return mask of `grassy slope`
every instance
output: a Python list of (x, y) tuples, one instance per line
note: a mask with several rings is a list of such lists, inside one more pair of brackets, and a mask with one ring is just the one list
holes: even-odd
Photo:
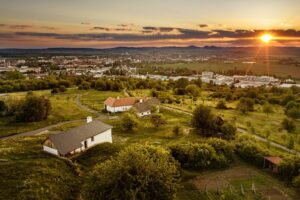
[(59, 159), (43, 152), (41, 145), (46, 136), (35, 137), (31, 137), (16, 139), (4, 140), (0, 140), (0, 187), (0, 193), (1, 199), (17, 199), (22, 197), (22, 199), (51, 199), (55, 200), (72, 199), (73, 195), (76, 194), (76, 174), (71, 164), (65, 160)]

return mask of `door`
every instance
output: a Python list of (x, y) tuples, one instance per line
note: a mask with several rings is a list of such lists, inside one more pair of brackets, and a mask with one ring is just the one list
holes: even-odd
[(84, 147), (87, 148), (88, 148), (88, 146), (87, 141), (84, 141)]

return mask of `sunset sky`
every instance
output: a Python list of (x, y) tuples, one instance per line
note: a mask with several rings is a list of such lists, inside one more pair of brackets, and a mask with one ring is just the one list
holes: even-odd
[(269, 33), (275, 38), (268, 44), (274, 46), (300, 46), (300, 0), (125, 0), (0, 0), (0, 48), (33, 48), (56, 47), (82, 47), (105, 48), (120, 46), (186, 46), (191, 45), (202, 46), (206, 45), (227, 46), (253, 46), (262, 45), (262, 41), (258, 38), (265, 33)]

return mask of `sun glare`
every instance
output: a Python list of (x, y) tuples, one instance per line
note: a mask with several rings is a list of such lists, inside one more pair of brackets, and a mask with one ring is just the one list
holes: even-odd
[(270, 34), (265, 34), (261, 36), (260, 39), (265, 43), (269, 43), (273, 38), (274, 37)]

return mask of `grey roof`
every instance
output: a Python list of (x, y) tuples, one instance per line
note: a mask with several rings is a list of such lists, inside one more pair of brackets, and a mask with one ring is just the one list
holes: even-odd
[(155, 105), (159, 104), (159, 100), (156, 98), (152, 98), (150, 99), (149, 99), (145, 101), (136, 103), (136, 104), (133, 106), (137, 109), (138, 113), (147, 112), (145, 111), (150, 111), (153, 105)]
[(81, 142), (86, 140), (103, 132), (112, 128), (113, 127), (109, 125), (104, 123), (97, 120), (91, 122), (81, 126), (74, 128), (71, 129), (65, 132), (62, 132), (58, 134), (52, 135), (49, 136), (49, 138), (56, 148), (60, 154), (64, 155), (82, 146)]

